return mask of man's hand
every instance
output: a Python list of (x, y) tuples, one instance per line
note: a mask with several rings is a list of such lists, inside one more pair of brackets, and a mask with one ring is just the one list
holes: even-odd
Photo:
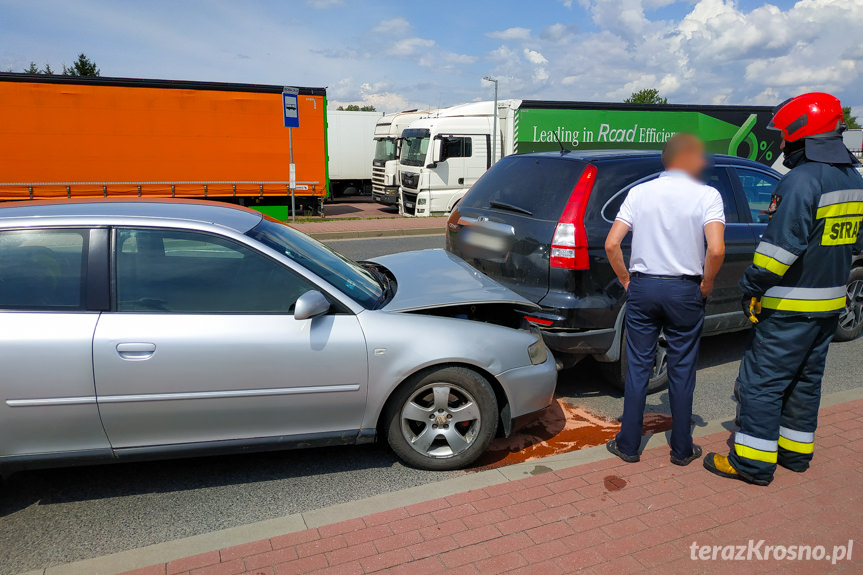
[(630, 275), (625, 264), (621, 244), (623, 240), (630, 230), (629, 226), (620, 220), (615, 220), (607, 237), (605, 247), (612, 269), (625, 290), (628, 291), (630, 280)]
[(629, 291), (629, 287), (631, 280), (629, 276), (628, 275), (625, 279), (621, 280), (619, 278), (619, 280), (623, 286), (624, 290), (627, 292)]
[(712, 292), (714, 288), (714, 282), (711, 280), (703, 280), (700, 285), (701, 292), (702, 296), (705, 300), (709, 297)]

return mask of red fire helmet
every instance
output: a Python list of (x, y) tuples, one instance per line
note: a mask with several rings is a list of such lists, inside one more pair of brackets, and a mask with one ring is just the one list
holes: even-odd
[(836, 131), (843, 120), (843, 113), (840, 101), (836, 97), (826, 93), (814, 92), (805, 94), (789, 99), (778, 106), (771, 122), (768, 127), (782, 132), (784, 139), (789, 142), (817, 135)]

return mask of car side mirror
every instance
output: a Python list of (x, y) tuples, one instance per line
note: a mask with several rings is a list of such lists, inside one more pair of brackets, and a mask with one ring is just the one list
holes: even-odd
[(295, 320), (302, 320), (311, 319), (326, 314), (330, 308), (330, 303), (321, 292), (313, 290), (305, 293), (298, 298), (295, 304), (294, 315)]

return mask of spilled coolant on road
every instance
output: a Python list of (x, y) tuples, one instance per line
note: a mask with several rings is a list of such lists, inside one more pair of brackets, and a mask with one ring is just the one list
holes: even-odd
[[(498, 438), (493, 441), (485, 454), (480, 458), (475, 467), (476, 470), (489, 469), (535, 460), (550, 456), (574, 451), (603, 444), (616, 435), (620, 428), (619, 422), (594, 414), (584, 408), (573, 405), (564, 399), (558, 397), (553, 404), (544, 412), (540, 418), (514, 433), (508, 438)], [(643, 434), (647, 435), (663, 432), (671, 428), (671, 418), (668, 414), (649, 413), (645, 414)]]

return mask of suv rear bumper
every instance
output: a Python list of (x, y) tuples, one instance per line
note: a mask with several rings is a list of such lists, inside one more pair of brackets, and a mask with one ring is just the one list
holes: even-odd
[(546, 344), (554, 353), (572, 355), (602, 355), (607, 353), (614, 343), (616, 332), (614, 328), (605, 329), (578, 331), (548, 331), (542, 330), (542, 336)]

